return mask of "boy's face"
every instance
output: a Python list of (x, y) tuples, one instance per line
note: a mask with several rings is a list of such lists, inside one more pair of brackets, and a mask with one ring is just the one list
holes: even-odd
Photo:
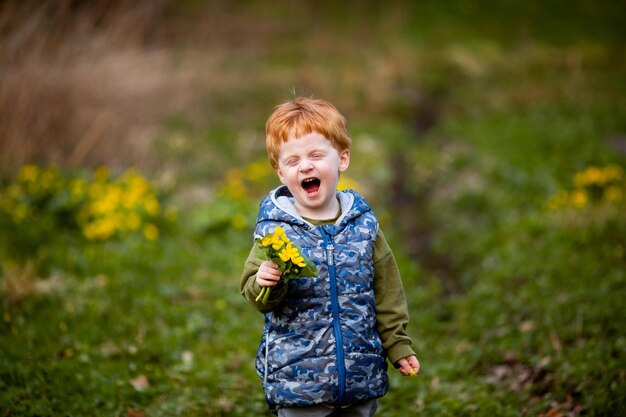
[(336, 191), (340, 172), (344, 172), (349, 167), (350, 153), (348, 149), (339, 152), (326, 137), (315, 132), (296, 138), (291, 138), (282, 144), (279, 152), (277, 173), (282, 183), (286, 185), (296, 200), (296, 208), (303, 217), (318, 219), (331, 219), (337, 214), (339, 208), (336, 196)]

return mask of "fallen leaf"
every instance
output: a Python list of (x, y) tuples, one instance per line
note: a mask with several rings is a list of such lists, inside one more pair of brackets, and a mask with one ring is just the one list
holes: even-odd
[(127, 407), (125, 411), (127, 417), (146, 417), (146, 415), (142, 412), (140, 410), (134, 409), (130, 407)]
[(137, 377), (131, 380), (130, 379), (130, 383), (134, 388), (135, 390), (140, 391), (144, 391), (149, 388), (150, 384), (148, 378), (144, 375), (142, 374)]

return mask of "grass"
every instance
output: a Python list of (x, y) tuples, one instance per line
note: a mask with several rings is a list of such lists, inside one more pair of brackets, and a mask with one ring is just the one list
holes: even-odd
[[(254, 1), (235, 6), (189, 2), (164, 3), (152, 11), (134, 35), (124, 38), (123, 9), (96, 8), (93, 15), (116, 26), (109, 39), (125, 48), (123, 55), (92, 41), (108, 34), (80, 26), (80, 37), (55, 27), (90, 12), (88, 8), (66, 9), (49, 23), (48, 51), (33, 47), (13, 56), (8, 44), (0, 46), (13, 80), (23, 80), (0, 93), (1, 120), (13, 114), (11, 137), (2, 143), (4, 166), (0, 195), (7, 192), (15, 174), (9, 167), (35, 161), (59, 161), (67, 175), (91, 170), (90, 164), (138, 165), (160, 185), (163, 205), (179, 207), (178, 221), (163, 229), (156, 243), (136, 236), (99, 242), (87, 241), (65, 226), (67, 218), (45, 222), (58, 211), (48, 208), (20, 226), (5, 227), (9, 218), (0, 211), (1, 236), (0, 414), (4, 416), (257, 416), (268, 415), (253, 361), (263, 321), (238, 293), (239, 274), (251, 243), (251, 228), (259, 198), (277, 182), (263, 162), (262, 123), (274, 104), (289, 96), (288, 89), (332, 100), (347, 114), (354, 143), (349, 174), (372, 203), (396, 254), (413, 317), (409, 329), (424, 369), (418, 378), (403, 378), (391, 371), (391, 390), (380, 402), (380, 416), (617, 416), (626, 413), (624, 340), (626, 318), (621, 305), (626, 290), (624, 201), (588, 203), (581, 207), (546, 208), (553, 195), (573, 189), (572, 177), (590, 166), (625, 166), (626, 104), (621, 3), (553, 2), (544, 5), (455, 1), (444, 10), (437, 2), (404, 3), (353, 5), (272, 9)], [(48, 60), (59, 71), (74, 75), (74, 93), (94, 100), (114, 113), (128, 108), (113, 130), (81, 113), (71, 123), (53, 114), (39, 124), (23, 122), (58, 97), (48, 76)], [(92, 75), (107, 74), (114, 86), (131, 86), (135, 103), (122, 94), (109, 96), (83, 76), (87, 57)], [(123, 63), (150, 62), (153, 69), (145, 84), (137, 85), (138, 71)], [(29, 142), (19, 149), (19, 137), (36, 143), (45, 124), (47, 153), (39, 154)], [(152, 138), (122, 156), (117, 150), (133, 135)], [(0, 12), (25, 19), (24, 10), (4, 5)], [(90, 123), (100, 126), (86, 139), (75, 134)], [(102, 55), (66, 54), (81, 46)], [(17, 26), (0, 19), (9, 40)], [(6, 107), (19, 96), (24, 106)], [(175, 97), (178, 105), (154, 97)], [(32, 47), (38, 37), (22, 37)], [(57, 108), (75, 108), (68, 100)], [(214, 24), (199, 25), (204, 17)]]

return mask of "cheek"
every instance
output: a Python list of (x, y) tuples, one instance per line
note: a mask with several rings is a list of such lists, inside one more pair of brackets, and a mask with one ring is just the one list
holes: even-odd
[(293, 170), (291, 170), (287, 168), (288, 169), (283, 169), (279, 174), (279, 179), (280, 179), (282, 183), (287, 184), (293, 183), (298, 180), (297, 179), (297, 172), (294, 174)]

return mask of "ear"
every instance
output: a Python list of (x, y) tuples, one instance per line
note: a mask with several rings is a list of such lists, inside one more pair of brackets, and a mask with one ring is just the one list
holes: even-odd
[(344, 149), (346, 150), (341, 151), (339, 155), (340, 160), (339, 171), (339, 172), (343, 172), (347, 170), (350, 162), (350, 150), (348, 149)]
[(276, 174), (283, 185), (284, 183), (285, 185), (285, 180), (279, 167), (275, 169)]

